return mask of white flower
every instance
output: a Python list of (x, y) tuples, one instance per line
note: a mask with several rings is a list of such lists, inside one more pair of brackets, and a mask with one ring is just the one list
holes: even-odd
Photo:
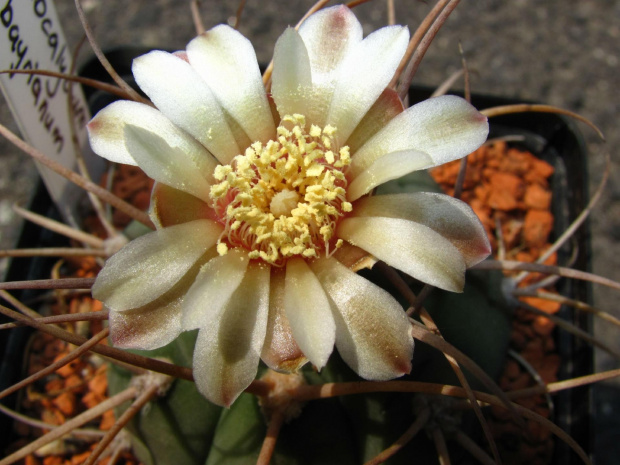
[(186, 52), (171, 54), (156, 50), (135, 60), (132, 69), (137, 82), (158, 109), (125, 100), (106, 107), (89, 124), (91, 145), (97, 154), (116, 162), (137, 165), (156, 181), (149, 212), (158, 230), (136, 239), (107, 261), (93, 288), (93, 295), (109, 308), (112, 341), (119, 347), (153, 349), (171, 342), (183, 331), (199, 328), (192, 367), (199, 391), (216, 404), (230, 405), (255, 377), (260, 359), (274, 369), (294, 370), (308, 360), (320, 370), (336, 345), (343, 359), (364, 379), (387, 380), (410, 372), (413, 345), (408, 318), (395, 298), (340, 263), (356, 246), (419, 280), (450, 291), (462, 291), (465, 269), (485, 258), (490, 250), (484, 230), (471, 209), (462, 202), (443, 195), (421, 193), (365, 197), (376, 186), (416, 170), (429, 168), (462, 157), (479, 147), (487, 137), (487, 120), (462, 98), (447, 96), (428, 100), (405, 110), (394, 92), (386, 88), (404, 54), (410, 36), (406, 27), (385, 27), (363, 39), (361, 25), (347, 7), (339, 6), (316, 12), (298, 30), (288, 28), (275, 44), (272, 95), (265, 92), (252, 44), (238, 32), (223, 24), (189, 42)]

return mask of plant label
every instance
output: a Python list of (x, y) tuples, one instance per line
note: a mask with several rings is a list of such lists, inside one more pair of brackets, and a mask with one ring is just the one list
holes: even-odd
[[(86, 124), (91, 117), (80, 86), (56, 77), (28, 74), (7, 73), (0, 75), (0, 86), (24, 139), (41, 152), (68, 168), (76, 170), (76, 151), (81, 151), (92, 176), (97, 180), (104, 167), (103, 161), (92, 153), (87, 143)], [(53, 0), (0, 0), (0, 70), (46, 70), (64, 73), (71, 72), (72, 52), (65, 39)], [(67, 180), (39, 164), (38, 169), (52, 198), (66, 220), (74, 224), (74, 210), (81, 195), (76, 195), (78, 188)]]

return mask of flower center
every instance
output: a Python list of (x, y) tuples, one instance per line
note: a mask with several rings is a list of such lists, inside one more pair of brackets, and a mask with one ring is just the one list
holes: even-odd
[(298, 205), (299, 197), (298, 192), (285, 189), (275, 194), (270, 203), (270, 210), (276, 217), (285, 216), (291, 216), (291, 211)]
[[(218, 166), (213, 174), (218, 183), (211, 187), (210, 196), (213, 200), (213, 207), (225, 230), (218, 244), (218, 252), (222, 255), (226, 253), (229, 246), (241, 246), (249, 250), (250, 259), (261, 258), (268, 263), (279, 266), (283, 265), (286, 259), (293, 256), (316, 257), (323, 251), (328, 254), (338, 220), (346, 213), (352, 211), (352, 205), (345, 200), (347, 182), (342, 170), (350, 163), (349, 147), (345, 146), (339, 149), (337, 153), (333, 151), (335, 129), (329, 125), (322, 129), (314, 125), (306, 132), (305, 116), (299, 115), (286, 115), (277, 129), (277, 138), (266, 143), (256, 142), (246, 149), (245, 154), (236, 156), (229, 165)], [(334, 248), (342, 246), (342, 240), (336, 240)]]

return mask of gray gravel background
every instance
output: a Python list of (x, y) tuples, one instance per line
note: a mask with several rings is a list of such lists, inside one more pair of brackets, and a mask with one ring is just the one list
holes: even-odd
[[(593, 271), (620, 282), (620, 159), (617, 148), (620, 141), (617, 119), (620, 112), (617, 81), (620, 62), (620, 0), (511, 0), (478, 0), (461, 3), (440, 32), (424, 60), (414, 83), (435, 86), (460, 67), (458, 43), (462, 43), (470, 67), (478, 72), (472, 75), (473, 92), (538, 101), (567, 108), (588, 118), (602, 129), (608, 140), (606, 148), (597, 143), (592, 132), (582, 126), (589, 148), (589, 177), (592, 188), (598, 184), (604, 164), (601, 149), (610, 150), (613, 162), (610, 183), (591, 220), (593, 259)], [(179, 0), (82, 0), (103, 49), (130, 44), (180, 50), (195, 35), (188, 2)], [(260, 62), (269, 62), (273, 45), (285, 26), (295, 24), (314, 0), (268, 1), (248, 0), (241, 22), (240, 31), (253, 41)], [(32, 164), (5, 141), (0, 141), (0, 248), (11, 248), (19, 234), (19, 222), (10, 210), (14, 201), (25, 203), (32, 192), (34, 173)], [(599, 444), (598, 463), (610, 463), (619, 456), (618, 431), (612, 424), (620, 415), (617, 392), (611, 383), (609, 389), (601, 389), (596, 396), (601, 430), (596, 433)], [(206, 27), (233, 20), (238, 1), (203, 1), (201, 12)], [(434, 2), (425, 3), (412, 0), (395, 0), (397, 23), (409, 25), (412, 32)], [(387, 23), (385, 1), (376, 0), (355, 10), (367, 33)], [(72, 0), (55, 0), (69, 43), (74, 45), (82, 35)], [(594, 285), (595, 305), (620, 317), (618, 293)], [(597, 325), (595, 333), (620, 349), (620, 338), (607, 325)], [(15, 130), (5, 103), (0, 100), (0, 122)], [(598, 369), (608, 369), (617, 366), (609, 356), (597, 354)]]

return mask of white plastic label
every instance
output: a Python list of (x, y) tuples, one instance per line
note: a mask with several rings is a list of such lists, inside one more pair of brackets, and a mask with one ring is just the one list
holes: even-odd
[[(104, 166), (101, 159), (93, 155), (88, 147), (85, 126), (90, 117), (81, 88), (78, 84), (70, 86), (68, 82), (59, 78), (38, 75), (0, 74), (0, 85), (24, 139), (40, 151), (68, 168), (75, 170), (76, 160), (70, 118), (72, 112), (75, 131), (80, 150), (86, 149), (85, 158), (92, 175), (97, 179)], [(72, 55), (71, 48), (67, 44), (52, 0), (0, 0), (0, 70), (30, 70), (37, 69), (68, 73), (71, 68)], [(73, 211), (80, 196), (76, 195), (76, 186), (45, 167), (39, 165), (39, 171), (50, 193), (66, 220), (73, 222)]]

